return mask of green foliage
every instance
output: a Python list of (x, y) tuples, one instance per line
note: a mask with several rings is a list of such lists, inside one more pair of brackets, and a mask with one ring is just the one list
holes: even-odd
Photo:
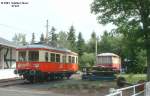
[(83, 53), (85, 50), (85, 42), (82, 36), (82, 34), (83, 33), (79, 32), (77, 43), (77, 50), (79, 57), (82, 55), (83, 55)]
[(70, 45), (69, 47), (71, 48), (68, 48), (74, 51), (76, 51), (76, 39), (74, 26), (72, 25), (69, 30), (68, 34), (68, 38), (67, 39)]
[(140, 1), (134, 0), (94, 0), (94, 1), (91, 5), (91, 12), (97, 15), (99, 17), (97, 17), (99, 22), (103, 24), (106, 24), (111, 22), (116, 25), (118, 26), (128, 22), (128, 23), (133, 22), (139, 22), (143, 20), (139, 18), (144, 18), (141, 16), (145, 15), (145, 18), (145, 19), (149, 19), (147, 18), (146, 17), (149, 17), (146, 15), (149, 15), (150, 11), (149, 12), (150, 8), (149, 6), (150, 2), (149, 0), (141, 0), (143, 1), (139, 0)]
[(56, 34), (56, 29), (53, 25), (51, 29), (51, 30), (48, 34), (48, 44), (52, 45), (53, 46), (57, 46), (58, 36), (58, 34)]
[(93, 31), (91, 35), (91, 37), (87, 45), (88, 52), (91, 53), (95, 53), (96, 48), (94, 47), (96, 47), (96, 43), (97, 37), (95, 32)]
[(126, 77), (124, 78), (128, 81), (127, 82), (135, 84), (136, 83), (140, 80), (146, 80), (146, 74), (136, 74), (130, 73), (132, 74), (122, 74), (118, 76), (124, 77)]
[[(68, 33), (65, 31), (60, 31), (57, 35), (56, 32), (55, 34), (56, 30), (53, 26), (50, 32), (51, 33), (49, 37), (51, 37), (50, 42), (55, 41), (59, 46), (56, 47), (67, 48), (78, 53), (79, 57), (79, 65), (80, 67), (87, 66), (93, 66), (95, 63), (95, 53), (96, 41), (97, 39), (98, 47), (98, 53), (109, 52), (111, 52), (117, 54), (121, 57), (122, 65), (123, 67), (127, 67), (128, 70), (126, 71), (129, 73), (143, 73), (147, 71), (145, 70), (147, 65), (146, 58), (146, 49), (145, 51), (144, 46), (143, 42), (145, 41), (141, 38), (140, 39), (141, 34), (139, 31), (140, 27), (139, 25), (135, 26), (127, 25), (123, 25), (125, 26), (118, 27), (117, 30), (114, 30), (110, 32), (105, 31), (103, 35), (98, 38), (97, 37), (95, 32), (94, 31), (91, 35), (90, 41), (89, 39), (88, 42), (85, 43), (84, 38), (83, 40), (82, 34), (83, 33), (79, 32), (77, 39), (75, 35), (75, 30), (73, 26), (71, 26), (69, 31)], [(14, 39), (13, 37), (14, 42), (20, 42), (21, 44), (25, 44), (25, 34), (21, 34), (15, 34)], [(44, 36), (42, 33), (41, 36), (40, 41), (44, 43), (45, 41)], [(32, 33), (32, 41), (33, 43), (35, 38), (34, 33)]]
[[(125, 45), (123, 49), (125, 49), (124, 53), (128, 55), (128, 60), (134, 61), (133, 65), (137, 66), (142, 65), (137, 63), (138, 60), (137, 59), (141, 58), (137, 56), (142, 48), (145, 49), (146, 49), (147, 62), (148, 68), (148, 73), (150, 73), (150, 33), (149, 35), (150, 30), (149, 26), (150, 26), (150, 4), (150, 0), (94, 0), (92, 4), (91, 5), (91, 12), (97, 15), (97, 19), (99, 23), (104, 24), (112, 23), (116, 25), (117, 27), (117, 32), (122, 34), (124, 38)], [(150, 74), (146, 74), (148, 75), (148, 80), (150, 80)], [(137, 67), (137, 69), (135, 70), (137, 70), (141, 67)]]
[(65, 48), (69, 48), (69, 42), (67, 41), (67, 37), (68, 37), (67, 33), (63, 31), (60, 31), (58, 34), (58, 40), (57, 40), (59, 47)]
[(136, 56), (137, 60), (137, 67), (136, 65), (137, 69), (137, 72), (142, 73), (146, 73), (146, 65), (147, 67), (146, 58), (146, 51), (141, 49), (137, 54)]
[(35, 43), (35, 35), (36, 34), (32, 33), (32, 37), (31, 44)]
[(121, 51), (120, 53), (121, 49), (121, 44), (122, 46), (121, 42), (122, 36), (116, 35), (111, 34), (113, 33), (108, 33), (106, 30), (102, 36), (101, 37), (101, 41), (100, 39), (98, 51), (102, 53), (107, 52), (115, 53), (119, 55), (120, 55)]
[(44, 35), (42, 32), (40, 39), (40, 42), (45, 42)]
[(26, 45), (27, 44), (26, 39), (26, 35), (22, 33), (18, 33), (17, 35), (16, 33), (12, 39), (12, 41), (18, 45)]
[(51, 34), (51, 41), (50, 41), (52, 46), (57, 46), (57, 36), (55, 27), (52, 27), (51, 32), (50, 30)]
[(85, 67), (86, 66), (90, 67), (94, 65), (95, 57), (96, 56), (92, 53), (85, 53), (87, 52), (83, 53), (83, 56), (82, 54), (81, 58), (79, 62), (80, 62), (80, 67)]

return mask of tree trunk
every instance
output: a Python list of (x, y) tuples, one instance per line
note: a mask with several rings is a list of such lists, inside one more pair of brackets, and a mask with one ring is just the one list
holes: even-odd
[(150, 31), (148, 27), (149, 27), (149, 12), (147, 8), (147, 11), (145, 6), (142, 6), (141, 15), (141, 22), (143, 23), (143, 27), (144, 39), (146, 40), (144, 40), (146, 52), (147, 59), (146, 57), (147, 61), (147, 80), (150, 81), (150, 34), (149, 33)]
[(147, 48), (147, 80), (150, 81), (150, 48)]
[(150, 39), (148, 37), (145, 41), (147, 42), (145, 42), (146, 44), (146, 49), (147, 61), (147, 80), (150, 81)]

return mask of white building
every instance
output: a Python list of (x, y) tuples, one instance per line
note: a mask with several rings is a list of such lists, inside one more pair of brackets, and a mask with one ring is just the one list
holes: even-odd
[(9, 69), (13, 67), (16, 61), (16, 45), (13, 43), (0, 37), (0, 69)]

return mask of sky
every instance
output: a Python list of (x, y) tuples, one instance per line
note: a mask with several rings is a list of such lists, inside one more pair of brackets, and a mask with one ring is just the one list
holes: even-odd
[[(46, 20), (50, 21), (49, 22), (49, 31), (53, 25), (57, 29), (57, 33), (62, 30), (67, 32), (72, 24), (75, 28), (76, 32), (76, 37), (80, 31), (81, 33), (82, 31), (83, 38), (87, 41), (90, 37), (92, 32), (95, 31), (98, 36), (102, 35), (104, 31), (105, 30), (106, 30), (110, 31), (113, 27), (112, 25), (108, 25), (104, 26), (97, 23), (96, 16), (90, 12), (90, 4), (91, 4), (93, 0), (0, 0), (0, 37), (4, 38), (11, 41), (16, 32), (17, 33), (22, 33), (26, 34), (26, 38), (28, 42), (31, 41), (32, 34), (34, 31), (35, 35), (36, 41), (38, 41), (40, 36), (42, 33), (46, 34)], [(20, 2), (26, 2), (29, 4), (19, 4), (19, 7), (12, 7), (11, 1)], [(1, 4), (1, 2), (10, 2), (10, 4)]]

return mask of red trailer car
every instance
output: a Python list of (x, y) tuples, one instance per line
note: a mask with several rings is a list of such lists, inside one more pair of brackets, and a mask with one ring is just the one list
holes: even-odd
[(78, 70), (78, 54), (67, 49), (63, 48), (57, 48), (51, 47), (47, 45), (41, 44), (34, 44), (30, 45), (27, 45), (16, 49), (17, 51), (17, 56), (16, 69), (16, 73), (23, 76), (26, 79), (32, 82), (36, 80), (50, 80), (61, 79), (65, 77), (69, 78), (70, 76)]

